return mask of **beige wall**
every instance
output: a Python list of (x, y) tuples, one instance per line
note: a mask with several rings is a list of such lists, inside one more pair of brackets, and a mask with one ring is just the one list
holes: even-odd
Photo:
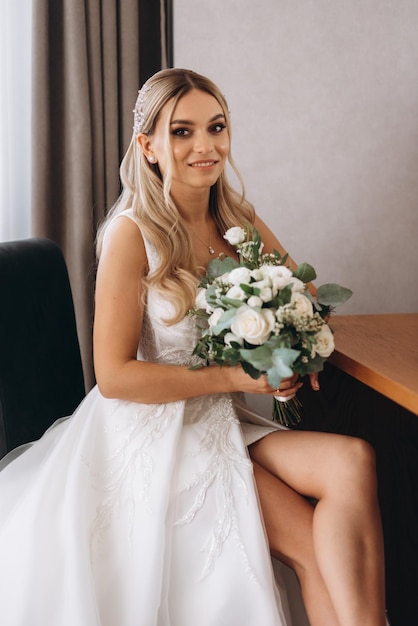
[(228, 99), (233, 122), (233, 153), (244, 178), (248, 196), (296, 260), (310, 262), (316, 267), (320, 282), (339, 282), (355, 290), (351, 301), (339, 309), (339, 313), (418, 312), (417, 248), (418, 216), (418, 0), (174, 0), (174, 63), (206, 74), (219, 84)]

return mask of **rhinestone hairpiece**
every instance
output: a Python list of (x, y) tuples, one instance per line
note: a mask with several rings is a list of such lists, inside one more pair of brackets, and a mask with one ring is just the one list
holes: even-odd
[(143, 105), (145, 98), (145, 96), (152, 87), (148, 85), (144, 85), (138, 92), (138, 96), (133, 110), (134, 116), (134, 124), (133, 128), (135, 135), (140, 134), (144, 125), (145, 117), (143, 110)]

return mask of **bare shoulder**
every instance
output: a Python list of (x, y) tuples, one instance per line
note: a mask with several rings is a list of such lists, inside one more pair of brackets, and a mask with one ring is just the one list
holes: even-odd
[(275, 249), (279, 251), (282, 256), (287, 252), (285, 248), (278, 239), (276, 235), (272, 231), (257, 214), (255, 217), (254, 225), (259, 233), (262, 240), (264, 244), (264, 252), (271, 252)]
[(108, 226), (104, 235), (101, 255), (100, 257), (99, 266), (107, 266), (109, 263), (117, 267), (123, 266), (126, 270), (131, 269), (137, 271), (146, 267), (147, 263), (146, 251), (143, 238), (138, 225), (129, 216), (120, 215), (113, 220)]

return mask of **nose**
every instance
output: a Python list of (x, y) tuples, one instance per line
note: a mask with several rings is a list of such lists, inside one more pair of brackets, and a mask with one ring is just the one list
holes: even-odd
[(202, 153), (207, 153), (213, 150), (213, 140), (210, 134), (205, 131), (196, 131), (194, 137), (195, 141), (194, 142), (194, 148), (195, 152)]

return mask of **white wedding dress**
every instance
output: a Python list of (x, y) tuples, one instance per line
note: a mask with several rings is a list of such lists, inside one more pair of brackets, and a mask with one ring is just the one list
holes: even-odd
[[(0, 476), (0, 617), (2, 626), (290, 626), (291, 622), (284, 585), (275, 581), (246, 445), (279, 427), (248, 409), (241, 396), (211, 395), (188, 400), (152, 405), (103, 398), (95, 386), (72, 416), (58, 421), (38, 441), (6, 457)], [(153, 291), (149, 293), (138, 359), (185, 365), (193, 363), (192, 351), (197, 339), (194, 321), (187, 317), (175, 326), (166, 326), (161, 319), (167, 316), (171, 305)], [(158, 261), (152, 247), (146, 242), (148, 259), (151, 269)]]

